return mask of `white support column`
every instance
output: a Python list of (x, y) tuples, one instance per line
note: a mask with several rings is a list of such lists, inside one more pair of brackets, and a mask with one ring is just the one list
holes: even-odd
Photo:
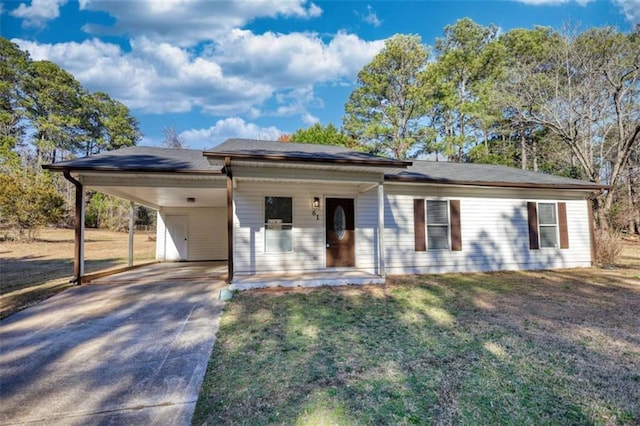
[(130, 201), (129, 229), (129, 240), (128, 265), (129, 267), (133, 266), (134, 244), (134, 237), (135, 215), (135, 203), (132, 201)]
[(385, 278), (386, 274), (385, 267), (385, 256), (386, 254), (384, 240), (384, 183), (382, 182), (378, 184), (378, 249), (379, 271), (379, 277)]

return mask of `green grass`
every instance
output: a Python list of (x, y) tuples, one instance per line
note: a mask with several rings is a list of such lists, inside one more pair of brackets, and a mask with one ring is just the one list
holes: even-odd
[(427, 276), (392, 280), (390, 285), (374, 287), (284, 291), (259, 291), (239, 293), (226, 307), (193, 420), (195, 424), (639, 424), (640, 419), (640, 283), (614, 271), (600, 274), (591, 270), (575, 271)]

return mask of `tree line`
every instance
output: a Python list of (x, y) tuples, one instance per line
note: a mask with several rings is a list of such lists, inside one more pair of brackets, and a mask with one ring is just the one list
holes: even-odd
[[(38, 227), (48, 223), (63, 223), (71, 219), (72, 203), (72, 187), (61, 176), (48, 174), (40, 168), (44, 164), (134, 145), (141, 139), (138, 122), (126, 106), (102, 92), (89, 92), (72, 75), (50, 61), (35, 61), (15, 44), (4, 38), (0, 39), (0, 226), (17, 229), (28, 237)], [(106, 222), (117, 228), (122, 227), (126, 220), (114, 220), (118, 211), (120, 216), (128, 216), (128, 205), (121, 200), (89, 191), (87, 195), (87, 217), (89, 226)]]
[(633, 32), (623, 33), (612, 27), (594, 28), (581, 32), (569, 27), (559, 31), (550, 28), (514, 29), (501, 34), (496, 26), (482, 26), (466, 18), (444, 28), (443, 36), (437, 39), (433, 48), (423, 44), (419, 36), (399, 34), (387, 40), (382, 50), (358, 74), (357, 85), (346, 103), (341, 129), (318, 124), (283, 137), (298, 142), (336, 141), (340, 144), (399, 159), (414, 158), (499, 164), (586, 180), (612, 186), (610, 190), (594, 198), (594, 210), (599, 226), (640, 233), (640, 26)]
[[(640, 233), (640, 27), (625, 34), (612, 27), (592, 28), (581, 32), (568, 26), (562, 30), (540, 27), (500, 32), (496, 26), (482, 26), (466, 18), (446, 27), (433, 46), (424, 45), (418, 35), (399, 34), (387, 39), (383, 48), (358, 74), (356, 86), (347, 100), (341, 127), (319, 124), (282, 136), (282, 140), (340, 145), (398, 159), (414, 158), (499, 164), (586, 180), (612, 186), (594, 198), (594, 212), (600, 227)], [(138, 123), (126, 106), (103, 93), (87, 91), (73, 76), (50, 61), (35, 61), (11, 42), (0, 37), (0, 223), (28, 230), (48, 222), (64, 221), (70, 210), (73, 190), (64, 179), (41, 171), (42, 164), (137, 144), (141, 137)], [(119, 228), (125, 226), (128, 207), (116, 198), (88, 193), (87, 213), (89, 225)], [(166, 146), (183, 147), (175, 128), (164, 129)], [(139, 210), (142, 220), (149, 220), (149, 212)]]

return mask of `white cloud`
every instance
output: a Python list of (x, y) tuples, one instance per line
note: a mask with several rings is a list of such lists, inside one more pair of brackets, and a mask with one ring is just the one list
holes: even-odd
[[(383, 41), (367, 42), (351, 34), (339, 33), (326, 43), (318, 35), (307, 33), (278, 34), (270, 33), (258, 35), (242, 30), (234, 30), (207, 47), (197, 51), (143, 37), (130, 40), (131, 51), (125, 51), (117, 45), (94, 39), (77, 42), (47, 44), (17, 39), (12, 40), (37, 60), (44, 59), (53, 61), (71, 73), (86, 87), (93, 91), (103, 91), (134, 109), (149, 113), (184, 112), (198, 110), (214, 115), (244, 115), (254, 118), (264, 115), (305, 115), (309, 106), (321, 107), (321, 102), (314, 95), (314, 87), (319, 84), (337, 84), (354, 79), (357, 73), (383, 46)], [(264, 111), (264, 106), (271, 98), (277, 106), (275, 111)]]
[(82, 29), (93, 34), (124, 34), (134, 37), (143, 36), (156, 41), (165, 41), (182, 46), (192, 46), (201, 41), (210, 41), (234, 28), (241, 27), (256, 18), (265, 18), (288, 17), (310, 19), (321, 15), (322, 9), (307, 0), (247, 0), (224, 1), (198, 0), (147, 0), (125, 1), (101, 0), (82, 0), (79, 8), (106, 12), (116, 19), (114, 26), (87, 24)]
[(378, 17), (374, 9), (369, 5), (367, 7), (367, 13), (366, 15), (362, 15), (361, 18), (364, 22), (369, 24), (377, 28), (378, 27), (382, 24), (382, 22)]
[(612, 0), (620, 9), (625, 16), (628, 21), (633, 24), (640, 24), (640, 0)]
[(232, 117), (221, 120), (219, 120), (212, 126), (205, 129), (191, 129), (183, 132), (179, 135), (182, 140), (192, 148), (210, 148), (220, 143), (229, 138), (241, 138), (267, 140), (277, 140), (284, 132), (272, 126), (268, 127), (261, 127), (253, 123), (249, 123), (238, 117)]
[(302, 116), (302, 121), (306, 124), (310, 126), (319, 122), (320, 120), (319, 118), (309, 113), (307, 113)]
[(24, 19), (23, 26), (30, 27), (42, 27), (49, 21), (58, 18), (60, 14), (60, 7), (66, 4), (68, 0), (32, 0), (30, 7), (25, 3), (21, 3), (17, 8), (11, 11), (11, 15), (15, 17)]
[(383, 46), (383, 41), (366, 42), (355, 35), (341, 32), (335, 35), (329, 43), (325, 43), (316, 33), (305, 33), (278, 34), (270, 32), (258, 35), (246, 30), (235, 29), (223, 38), (218, 39), (214, 54), (219, 57), (222, 65), (234, 73), (245, 73), (256, 79), (269, 81), (279, 87), (287, 87), (311, 84), (317, 82), (338, 80), (345, 77), (352, 78)]
[(185, 50), (164, 43), (156, 44), (145, 39), (131, 41), (132, 52), (124, 53), (119, 46), (94, 39), (78, 43), (40, 44), (23, 40), (13, 40), (23, 49), (28, 50), (35, 60), (48, 59), (58, 64), (70, 72), (84, 85), (93, 91), (104, 91), (132, 108), (148, 113), (187, 112), (197, 108), (215, 114), (232, 114), (248, 110), (253, 104), (260, 104), (270, 97), (273, 92), (272, 86), (230, 75), (225, 75), (219, 65), (211, 58), (195, 57)]

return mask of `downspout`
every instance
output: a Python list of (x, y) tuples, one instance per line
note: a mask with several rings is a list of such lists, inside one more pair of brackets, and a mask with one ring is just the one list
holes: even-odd
[(70, 172), (68, 170), (63, 172), (64, 177), (75, 186), (75, 208), (74, 229), (75, 233), (74, 244), (74, 277), (69, 281), (78, 285), (82, 284), (82, 278), (84, 274), (84, 191), (82, 183), (71, 176)]
[(234, 265), (233, 228), (234, 219), (233, 208), (233, 190), (234, 192), (233, 183), (233, 178), (231, 168), (231, 158), (226, 156), (224, 163), (224, 169), (226, 174), (227, 210), (227, 244), (228, 252), (227, 256), (228, 268), (228, 273), (227, 282), (232, 283), (234, 271)]

